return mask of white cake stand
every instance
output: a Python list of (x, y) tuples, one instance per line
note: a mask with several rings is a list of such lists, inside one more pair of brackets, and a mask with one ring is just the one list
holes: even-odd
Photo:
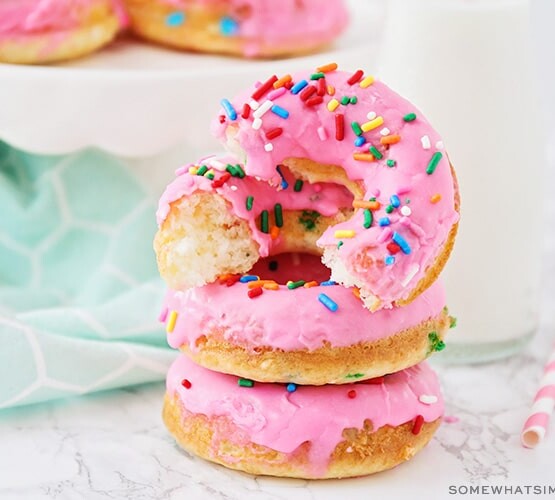
[(108, 48), (89, 57), (61, 65), (37, 66), (0, 65), (0, 139), (27, 151), (44, 154), (63, 154), (93, 145), (118, 156), (143, 158), (165, 152), (179, 144), (195, 151), (208, 151), (217, 147), (208, 130), (209, 122), (216, 114), (221, 97), (231, 96), (246, 85), (275, 73), (280, 74), (333, 61), (348, 69), (365, 68), (368, 72), (373, 69), (382, 9), (376, 0), (351, 1), (353, 15), (350, 29), (329, 51), (315, 55), (276, 61), (253, 61), (206, 55), (182, 53), (145, 44), (130, 38), (123, 38)]

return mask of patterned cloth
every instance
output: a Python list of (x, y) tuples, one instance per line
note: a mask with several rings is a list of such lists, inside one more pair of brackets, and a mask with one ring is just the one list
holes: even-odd
[(157, 275), (152, 245), (155, 205), (133, 172), (119, 160), (93, 149), (66, 156), (40, 156), (23, 153), (0, 142), (0, 408), (163, 379), (166, 369), (176, 355), (166, 347), (165, 336), (157, 318), (163, 294), (163, 286)]

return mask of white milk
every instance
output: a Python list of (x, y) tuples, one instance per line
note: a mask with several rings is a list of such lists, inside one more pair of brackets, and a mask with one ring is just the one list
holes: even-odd
[(445, 273), (450, 311), (458, 317), (458, 327), (449, 337), (450, 351), (461, 359), (482, 359), (498, 357), (513, 352), (529, 338), (537, 326), (541, 246), (542, 176), (544, 165), (544, 141), (536, 100), (529, 41), (529, 2), (525, 0), (391, 0), (378, 76), (416, 104), (443, 136), (451, 160), (457, 171), (462, 199), (461, 225), (454, 252)]

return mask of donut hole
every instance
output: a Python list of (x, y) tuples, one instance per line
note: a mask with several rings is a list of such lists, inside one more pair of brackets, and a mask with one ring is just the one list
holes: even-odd
[(319, 283), (330, 279), (330, 269), (323, 264), (319, 256), (311, 253), (305, 253), (290, 252), (259, 259), (248, 273), (259, 277), (264, 280), (273, 280), (279, 284), (284, 285), (291, 281), (295, 282), (302, 280), (306, 282), (315, 281)]

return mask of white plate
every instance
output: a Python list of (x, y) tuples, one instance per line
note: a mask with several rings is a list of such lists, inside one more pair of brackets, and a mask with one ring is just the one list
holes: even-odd
[(332, 61), (338, 62), (342, 68), (356, 69), (360, 66), (368, 70), (373, 69), (382, 9), (377, 0), (352, 0), (352, 23), (347, 33), (327, 52), (305, 57), (274, 61), (251, 61), (232, 58), (177, 52), (149, 45), (130, 39), (122, 39), (106, 49), (87, 58), (60, 65), (35, 67), (31, 66), (0, 65), (0, 138), (16, 147), (41, 154), (63, 154), (88, 146), (96, 146), (118, 155), (136, 157), (155, 155), (179, 144), (200, 149), (212, 149), (216, 145), (208, 129), (210, 119), (216, 114), (221, 97), (231, 96), (246, 85), (275, 73), (279, 74)]

